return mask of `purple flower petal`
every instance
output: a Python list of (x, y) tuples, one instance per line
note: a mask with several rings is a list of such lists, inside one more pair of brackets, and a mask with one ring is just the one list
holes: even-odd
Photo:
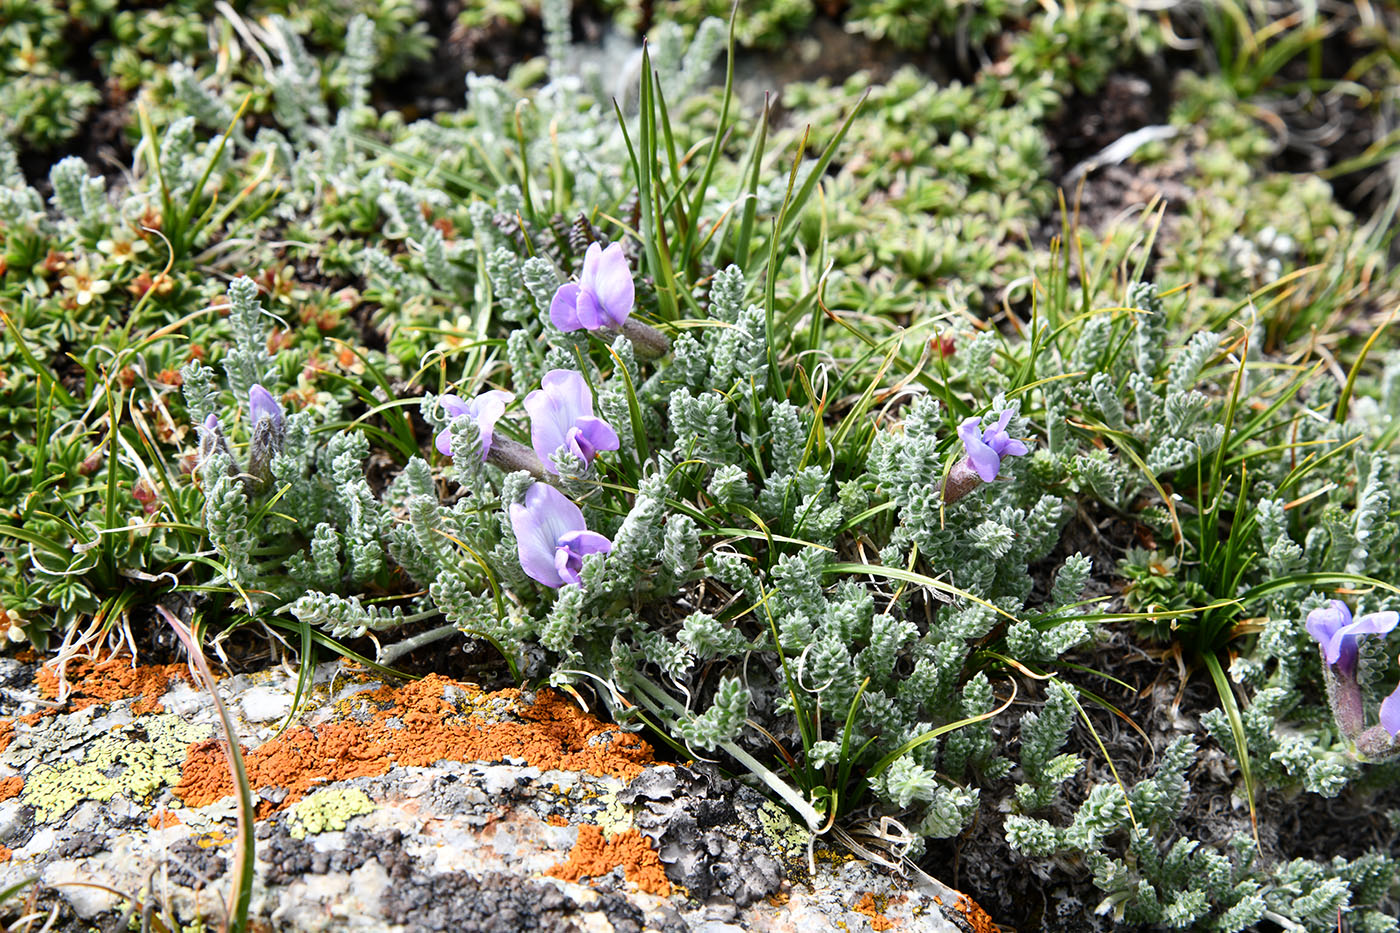
[(1345, 676), (1354, 676), (1359, 658), (1358, 636), (1365, 634), (1384, 634), (1393, 629), (1400, 617), (1396, 612), (1379, 612), (1361, 616), (1333, 634), (1330, 644), (1334, 647), (1337, 658), (1336, 665), (1338, 671)]
[(283, 410), (272, 395), (265, 388), (258, 384), (250, 386), (249, 395), (249, 411), (250, 425), (255, 426), (265, 418), (271, 419), (275, 428), (280, 429), (283, 423)]
[(590, 463), (599, 450), (611, 451), (619, 449), (620, 443), (618, 435), (608, 423), (588, 414), (577, 419), (574, 426), (568, 430), (566, 441), (571, 452), (585, 463)]
[(1337, 649), (1332, 644), (1333, 635), (1352, 621), (1350, 610), (1341, 600), (1331, 600), (1327, 606), (1312, 610), (1308, 615), (1305, 625), (1306, 630), (1319, 644), (1323, 652), (1325, 663), (1335, 664), (1337, 660)]
[[(503, 415), (507, 404), (514, 399), (514, 394), (501, 390), (490, 390), (467, 402), (455, 395), (443, 395), (439, 400), (450, 419), (467, 416), (478, 426), (483, 462), (490, 451), (495, 425)], [(444, 456), (452, 456), (450, 428), (445, 428), (436, 435), (435, 446)]]
[(610, 327), (621, 327), (631, 312), (636, 297), (632, 274), (620, 244), (612, 244), (605, 250), (596, 242), (589, 245), (577, 283), (565, 284), (558, 289), (551, 301), (550, 318), (556, 327), (565, 332), (586, 329), (592, 331)]
[(580, 329), (584, 326), (579, 320), (576, 306), (580, 289), (578, 283), (568, 283), (559, 287), (551, 301), (550, 310), (550, 319), (554, 326), (563, 332), (570, 332)]
[(581, 326), (590, 331), (598, 330), (607, 325), (607, 320), (595, 294), (590, 289), (582, 288), (578, 296), (576, 314)]
[(221, 434), (221, 425), (218, 416), (211, 412), (202, 423), (199, 433), (200, 463), (204, 463), (215, 451), (220, 449), (223, 442)]
[(1028, 449), (1024, 443), (1009, 436), (1005, 430), (1012, 416), (1011, 409), (1004, 409), (995, 423), (984, 431), (981, 428), (981, 419), (975, 415), (966, 419), (959, 425), (958, 434), (968, 454), (967, 462), (985, 483), (993, 481), (999, 473), (1003, 458), (1028, 454)]
[(526, 493), (523, 504), (513, 504), (510, 509), (512, 527), (517, 539), (518, 558), (527, 575), (544, 585), (557, 588), (565, 582), (556, 569), (556, 553), (559, 549), (559, 541), (567, 533), (586, 530), (586, 526), (580, 509), (557, 489), (545, 483), (534, 483)]
[(562, 446), (566, 446), (588, 466), (597, 450), (615, 450), (619, 448), (616, 432), (606, 422), (594, 417), (592, 395), (582, 375), (572, 370), (552, 370), (543, 377), (540, 389), (530, 393), (523, 402), (531, 420), (531, 443), (538, 457), (550, 472), (559, 472), (551, 457)]
[(473, 400), (469, 414), (473, 417), (479, 429), (483, 461), (489, 453), (492, 445), (494, 427), (504, 414), (506, 407), (515, 398), (514, 394), (503, 390), (490, 390), (479, 395)]
[(1029, 451), (1025, 444), (1019, 440), (1010, 437), (1002, 446), (998, 453), (1001, 458), (1026, 455)]
[(1380, 724), (1393, 738), (1400, 737), (1400, 684), (1396, 689), (1383, 700), (1380, 706)]
[(1330, 600), (1328, 606), (1310, 611), (1305, 626), (1308, 632), (1320, 645), (1325, 663), (1334, 667), (1344, 676), (1354, 676), (1359, 655), (1358, 636), (1369, 634), (1384, 634), (1394, 629), (1400, 621), (1400, 613), (1389, 611), (1365, 614), (1353, 620), (1349, 609), (1341, 600)]
[(1357, 617), (1350, 625), (1345, 626), (1345, 630), (1349, 635), (1376, 634), (1385, 634), (1393, 630), (1400, 621), (1400, 613), (1393, 611), (1381, 611), (1383, 612), (1370, 613)]
[[(635, 295), (633, 277), (620, 243), (614, 243), (597, 255), (590, 287), (603, 310), (608, 326), (620, 328), (632, 311)], [(594, 255), (592, 251), (597, 244), (593, 244), (585, 261), (585, 269), (587, 273), (588, 259)]]
[(586, 249), (582, 266), (579, 276), (579, 283), (582, 289), (596, 292), (596, 285), (600, 259), (603, 252), (603, 247), (595, 241), (590, 243)]
[(469, 413), (470, 404), (455, 394), (450, 394), (439, 397), (439, 402), (450, 419)]
[[(457, 395), (443, 395), (438, 400), (448, 417), (449, 422), (456, 417), (466, 413), (467, 409), (467, 403)], [(438, 451), (445, 456), (452, 456), (450, 429), (444, 428), (435, 436), (435, 446)]]
[(559, 543), (561, 547), (566, 547), (583, 557), (596, 553), (609, 553), (612, 549), (612, 542), (602, 534), (585, 529), (581, 531), (569, 532), (562, 536)]
[(587, 530), (580, 508), (556, 489), (544, 483), (534, 483), (526, 493), (523, 504), (511, 505), (510, 512), (512, 526), (517, 539), (518, 554), (522, 567), (531, 578), (547, 586), (557, 588), (568, 583), (578, 583), (583, 560), (588, 554), (611, 551), (612, 544), (605, 536)]
[(560, 538), (555, 557), (555, 569), (565, 583), (576, 584), (581, 582), (580, 573), (584, 558), (592, 553), (606, 553), (611, 551), (612, 543), (604, 536), (595, 532), (585, 530), (567, 533)]
[(1000, 464), (1000, 459), (994, 450), (986, 444), (979, 429), (980, 420), (976, 415), (966, 419), (959, 425), (958, 433), (963, 442), (968, 455), (967, 460), (984, 482), (991, 482), (996, 478)]

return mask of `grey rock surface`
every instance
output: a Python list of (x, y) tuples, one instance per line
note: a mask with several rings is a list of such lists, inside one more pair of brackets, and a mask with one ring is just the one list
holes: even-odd
[[(980, 908), (917, 871), (902, 875), (842, 853), (809, 834), (761, 794), (707, 766), (649, 765), (625, 776), (541, 767), (514, 757), (496, 761), (437, 760), (423, 766), (386, 762), (381, 772), (301, 785), (259, 781), (251, 912), (261, 930), (615, 931), (619, 933), (856, 930), (944, 931), (989, 929)], [(186, 679), (173, 678), (155, 706), (150, 695), (88, 703), (79, 690), (56, 710), (31, 689), (9, 689), (0, 727), (0, 889), (32, 877), (36, 881), (2, 906), (7, 917), (57, 910), (56, 929), (114, 929), (153, 915), (187, 930), (221, 926), (237, 869), (240, 848), (236, 801), (228, 795), (191, 807), (191, 764), (217, 735), (210, 699)], [(385, 712), (384, 683), (331, 663), (316, 670), (314, 690), (297, 717), (323, 737), (337, 724), (431, 730), (411, 713)], [(279, 733), (296, 689), (296, 671), (276, 670), (221, 681), (220, 688), (250, 761)], [(448, 683), (440, 692), (457, 725), (468, 730), (528, 718), (528, 693), (514, 700)], [(0, 674), (10, 685), (27, 681), (14, 661), (2, 660)], [(599, 726), (592, 740), (607, 743), (616, 733)], [(373, 743), (344, 752), (362, 756), (378, 751)]]

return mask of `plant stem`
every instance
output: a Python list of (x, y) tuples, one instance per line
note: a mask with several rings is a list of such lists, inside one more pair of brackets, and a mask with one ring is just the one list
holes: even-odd
[(378, 663), (388, 666), (393, 664), (400, 658), (418, 648), (444, 639), (460, 632), (456, 625), (448, 623), (395, 643), (383, 649), (379, 654)]

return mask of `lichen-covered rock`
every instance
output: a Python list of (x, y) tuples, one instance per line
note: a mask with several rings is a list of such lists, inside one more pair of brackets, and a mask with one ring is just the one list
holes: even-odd
[[(807, 931), (818, 929), (961, 930), (971, 902), (929, 880), (914, 881), (850, 858), (808, 860), (810, 835), (759, 794), (708, 767), (659, 765), (639, 737), (592, 719), (556, 693), (481, 690), (437, 677), (396, 688), (333, 663), (317, 669), (311, 696), (284, 732), (296, 679), (280, 671), (228, 679), (219, 686), (236, 723), (255, 798), (253, 914), (263, 929), (281, 930), (704, 931)], [(125, 661), (81, 666), (65, 707), (41, 706), (39, 696), (0, 711), (0, 805), (0, 887), (37, 875), (36, 904), (83, 924), (107, 926), (149, 911), (168, 911), (167, 925), (216, 921), (228, 897), (240, 844), (236, 802), (211, 707), (177, 667), (134, 669)], [(58, 686), (52, 675), (32, 679), (42, 693)]]

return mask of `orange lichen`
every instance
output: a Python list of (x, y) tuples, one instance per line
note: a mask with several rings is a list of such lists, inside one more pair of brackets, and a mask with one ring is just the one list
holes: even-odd
[(873, 931), (885, 931), (893, 928), (894, 922), (883, 914), (884, 905), (877, 904), (875, 896), (870, 892), (866, 892), (854, 906), (854, 910), (869, 917)]
[(560, 827), (569, 825), (569, 822), (567, 818), (559, 814), (551, 814), (546, 818), (546, 822), (550, 825)]
[[(353, 705), (370, 704), (369, 720), (347, 718), (315, 727), (291, 729), (244, 755), (252, 788), (277, 787), (289, 792), (276, 807), (264, 800), (256, 813), (261, 818), (286, 807), (327, 782), (382, 775), (393, 766), (430, 766), (444, 760), (493, 761), (516, 757), (541, 770), (561, 769), (631, 779), (653, 760), (651, 747), (637, 736), (619, 731), (589, 716), (554, 691), (539, 690), (532, 705), (524, 706), (516, 689), (483, 694), (478, 688), (433, 675), (398, 689), (386, 687), (355, 697)], [(187, 806), (200, 807), (234, 793), (221, 742), (211, 740), (192, 744), (175, 793)], [(520, 721), (492, 721), (472, 714), (471, 705), (512, 705)], [(465, 695), (471, 702), (461, 712), (445, 697), (449, 690)]]
[(11, 719), (0, 719), (0, 754), (6, 750), (14, 737), (15, 723), (33, 725), (46, 716), (53, 715), (58, 711), (54, 710), (43, 710), (37, 712), (15, 717)]
[(147, 820), (149, 826), (154, 829), (163, 829), (175, 825), (180, 825), (181, 821), (174, 813), (167, 811), (161, 811), (151, 815)]
[(0, 843), (0, 863), (6, 862), (10, 860), (12, 856), (12, 850), (8, 847)]
[[(159, 700), (167, 691), (170, 680), (180, 677), (189, 679), (188, 669), (182, 664), (146, 666), (133, 666), (129, 658), (109, 657), (101, 660), (75, 659), (68, 662), (63, 673), (69, 688), (66, 710), (73, 711), (126, 699), (138, 698), (131, 711), (137, 716), (163, 711)], [(0, 753), (7, 749), (14, 736), (15, 722), (32, 725), (43, 718), (61, 712), (58, 707), (12, 718), (0, 719)], [(61, 683), (58, 670), (46, 665), (40, 667), (34, 678), (41, 696), (52, 699), (59, 695)]]
[(0, 801), (8, 800), (19, 795), (22, 791), (24, 787), (24, 778), (21, 776), (13, 776), (0, 779)]
[[(135, 697), (140, 697), (132, 712), (141, 715), (159, 710), (159, 699), (166, 693), (170, 680), (181, 677), (189, 679), (188, 668), (182, 664), (133, 666), (129, 658), (111, 657), (102, 660), (76, 659), (69, 661), (63, 673), (69, 685), (68, 709), (75, 710)], [(48, 698), (56, 698), (60, 691), (59, 670), (45, 665), (36, 673), (36, 684), (41, 695)]]
[(607, 839), (598, 825), (586, 824), (579, 827), (578, 839), (570, 851), (568, 861), (555, 865), (546, 874), (567, 881), (576, 882), (585, 877), (595, 877), (605, 875), (619, 866), (623, 867), (626, 879), (636, 884), (641, 891), (665, 897), (670, 896), (671, 887), (659, 858), (647, 839), (634, 827)]
[(965, 895), (960, 895), (953, 908), (963, 914), (974, 933), (1000, 933), (1000, 928), (980, 906)]

